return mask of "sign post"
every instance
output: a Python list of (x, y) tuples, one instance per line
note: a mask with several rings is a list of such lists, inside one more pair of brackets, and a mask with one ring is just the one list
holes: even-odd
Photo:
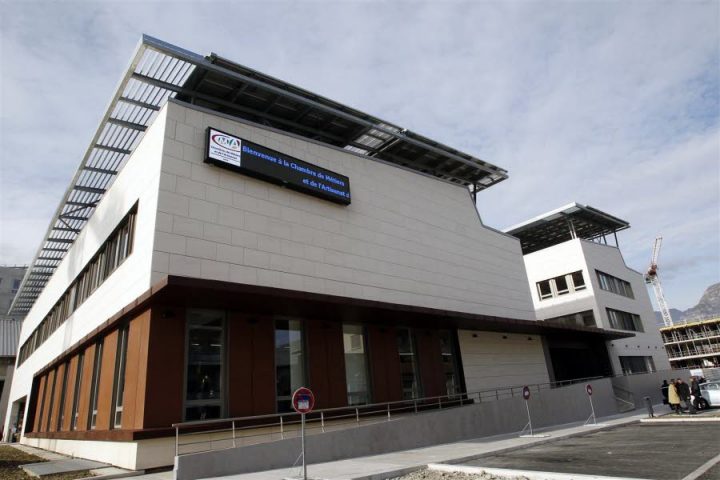
[(292, 394), (292, 406), (295, 411), (301, 414), (301, 442), (303, 469), (303, 480), (307, 480), (307, 471), (305, 441), (305, 415), (313, 410), (315, 403), (314, 395), (310, 389), (304, 387), (300, 387)]
[(591, 414), (585, 422), (584, 426), (603, 426), (603, 424), (598, 424), (596, 420), (596, 416), (595, 414), (593, 402), (592, 400), (593, 388), (591, 384), (587, 384), (585, 388), (586, 392), (588, 396), (591, 409)]
[[(520, 436), (524, 438), (541, 438), (548, 437), (551, 435), (537, 435), (533, 433), (533, 430), (529, 405), (529, 401), (531, 394), (529, 386), (524, 386), (522, 390), (522, 395), (525, 402), (528, 419), (528, 422), (522, 430)], [(529, 434), (525, 434), (525, 430), (529, 430)]]

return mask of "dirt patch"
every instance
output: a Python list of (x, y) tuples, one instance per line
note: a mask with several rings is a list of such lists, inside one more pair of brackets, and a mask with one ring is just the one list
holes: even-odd
[(400, 477), (396, 477), (389, 480), (528, 480), (528, 478), (523, 476), (520, 477), (516, 476), (498, 476), (485, 472), (476, 474), (472, 474), (457, 472), (444, 472), (426, 469), (422, 469)]
[[(11, 446), (4, 445), (0, 447), (0, 479), (5, 480), (38, 480), (28, 475), (20, 468), (21, 465), (32, 463), (45, 462), (46, 460), (40, 457), (26, 453)], [(74, 472), (45, 476), (41, 478), (44, 480), (75, 480), (92, 476), (89, 471), (84, 471)]]

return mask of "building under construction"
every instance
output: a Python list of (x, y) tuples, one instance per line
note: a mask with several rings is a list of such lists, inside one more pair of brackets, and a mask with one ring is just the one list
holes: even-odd
[(664, 327), (660, 330), (672, 369), (689, 368), (699, 368), (720, 367), (720, 317), (710, 319)]

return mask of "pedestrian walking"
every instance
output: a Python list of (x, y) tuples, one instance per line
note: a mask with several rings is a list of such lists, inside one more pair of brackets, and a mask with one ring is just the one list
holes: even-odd
[(684, 404), (689, 413), (696, 414), (695, 409), (690, 399), (691, 395), (690, 389), (689, 385), (680, 379), (676, 379), (676, 385), (677, 391), (680, 398)]
[(668, 400), (672, 410), (674, 410), (676, 414), (680, 415), (680, 398), (677, 389), (676, 383), (674, 379), (671, 379), (668, 389)]
[(668, 392), (669, 386), (667, 380), (663, 380), (663, 382), (661, 386), (661, 391), (663, 399), (663, 403), (664, 405), (668, 405), (669, 404), (668, 399)]
[(693, 376), (690, 380), (690, 389), (692, 397), (692, 405), (695, 410), (699, 409), (700, 401), (702, 395), (701, 394), (700, 387), (698, 382), (697, 377)]

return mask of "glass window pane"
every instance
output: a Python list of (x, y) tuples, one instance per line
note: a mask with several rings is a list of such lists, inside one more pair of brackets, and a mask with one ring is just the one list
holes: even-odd
[(549, 280), (544, 280), (546, 281), (539, 282), (537, 283), (538, 289), (540, 296), (541, 299), (552, 297), (552, 293)]
[(556, 287), (559, 295), (569, 293), (569, 290), (567, 280), (565, 276), (561, 276), (555, 278)]
[(574, 287), (575, 290), (580, 290), (586, 288), (584, 278), (582, 272), (583, 271), (578, 271), (571, 274)]
[(357, 325), (347, 325), (343, 324), (343, 336), (345, 365), (347, 386), (348, 405), (357, 405), (369, 403), (370, 399), (368, 367), (367, 353), (365, 347), (365, 338), (364, 327)]
[(279, 412), (292, 410), (289, 402), (293, 391), (305, 384), (305, 372), (302, 323), (298, 320), (286, 320), (282, 319), (276, 321), (275, 340), (276, 384), (276, 394)]
[(397, 332), (398, 351), (400, 359), (402, 390), (403, 400), (417, 398), (421, 397), (420, 385), (415, 352), (414, 338), (410, 329), (404, 328), (400, 328)]
[(209, 310), (189, 310), (187, 314), (188, 323), (187, 341), (186, 389), (185, 398), (186, 402), (185, 416), (187, 421), (205, 419), (222, 418), (225, 401), (224, 374), (225, 350), (224, 346), (225, 338), (225, 320), (223, 311)]
[(446, 394), (451, 395), (456, 394), (461, 392), (460, 378), (453, 332), (446, 330), (440, 330), (439, 335), (441, 344), (442, 364), (446, 389)]

